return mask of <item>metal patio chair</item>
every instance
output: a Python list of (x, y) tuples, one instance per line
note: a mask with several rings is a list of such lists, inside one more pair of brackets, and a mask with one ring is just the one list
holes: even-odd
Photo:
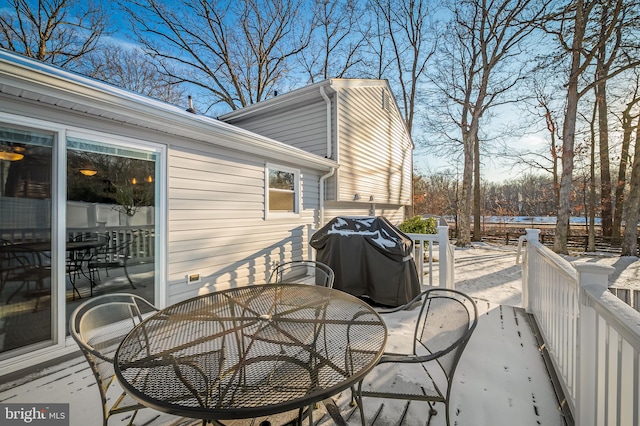
[[(274, 268), (269, 278), (268, 283), (298, 283), (322, 286), (332, 288), (335, 277), (334, 271), (327, 265), (321, 262), (306, 260), (300, 260), (296, 261), (292, 261), (280, 264)], [(309, 407), (305, 411), (304, 407), (299, 410), (298, 420), (301, 424), (303, 418), (308, 416), (311, 423), (312, 417), (313, 407)], [(315, 330), (308, 330), (309, 334), (314, 334)], [(318, 310), (317, 315), (324, 314)]]
[(317, 285), (332, 288), (335, 277), (334, 271), (327, 265), (318, 261), (302, 260), (297, 261), (292, 261), (280, 264), (273, 269), (268, 281), (270, 283), (277, 283), (281, 282), (290, 283), (299, 283)]
[(110, 385), (116, 380), (113, 363), (116, 350), (123, 339), (132, 328), (141, 322), (145, 313), (158, 311), (158, 309), (141, 297), (131, 294), (115, 293), (96, 297), (84, 302), (75, 309), (71, 315), (69, 326), (71, 335), (78, 345), (86, 358), (96, 379), (102, 402), (103, 418), (103, 425), (107, 425), (109, 417), (115, 414), (134, 411), (129, 424), (133, 423), (138, 410), (145, 407), (123, 392), (110, 407), (107, 395)]
[(450, 424), (449, 406), (454, 373), (464, 349), (476, 327), (478, 317), (476, 304), (470, 297), (456, 290), (435, 288), (422, 292), (422, 305), (415, 325), (412, 354), (385, 353), (378, 363), (365, 379), (359, 383), (355, 396), (360, 412), (362, 424), (365, 424), (364, 410), (362, 402), (363, 397), (385, 398), (404, 400), (423, 401), (429, 403), (429, 415), (435, 415), (434, 403), (444, 403), (446, 412), (446, 425)]

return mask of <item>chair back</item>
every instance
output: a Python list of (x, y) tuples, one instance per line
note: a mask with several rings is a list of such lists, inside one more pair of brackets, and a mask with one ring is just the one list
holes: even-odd
[(293, 283), (299, 283), (322, 286), (332, 288), (335, 277), (334, 271), (327, 265), (323, 263), (315, 261), (300, 260), (288, 262), (278, 265), (272, 272), (269, 278), (269, 283), (276, 283), (280, 282)]
[(142, 407), (131, 398), (122, 394), (110, 408), (107, 404), (107, 392), (111, 383), (115, 380), (114, 359), (115, 353), (120, 343), (133, 327), (141, 322), (145, 313), (157, 311), (155, 307), (144, 299), (133, 294), (115, 293), (95, 297), (79, 305), (71, 314), (69, 326), (71, 335), (78, 345), (86, 358), (96, 379), (102, 401), (104, 420), (104, 425), (110, 414), (121, 412), (136, 410)]
[(477, 308), (475, 303), (469, 296), (455, 290), (437, 288), (425, 291), (421, 310), (416, 324), (413, 353), (419, 355), (433, 354), (446, 377), (449, 387), (456, 367), (465, 347), (471, 336), (477, 324)]

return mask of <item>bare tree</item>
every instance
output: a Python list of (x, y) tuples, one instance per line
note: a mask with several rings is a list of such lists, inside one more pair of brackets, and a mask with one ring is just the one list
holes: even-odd
[(12, 51), (20, 53), (35, 59), (69, 69), (84, 71), (82, 61), (85, 56), (95, 50), (100, 38), (108, 33), (108, 16), (102, 3), (87, 2), (76, 0), (43, 0), (36, 2), (24, 0), (7, 0), (0, 12), (0, 47)]
[[(449, 115), (455, 122), (462, 135), (464, 166), (460, 204), (460, 232), (457, 242), (458, 246), (466, 246), (471, 242), (470, 225), (474, 163), (478, 167), (474, 152), (480, 152), (477, 146), (482, 117), (490, 108), (509, 101), (505, 96), (520, 80), (524, 71), (521, 67), (509, 67), (521, 52), (524, 40), (534, 31), (536, 22), (542, 15), (548, 2), (540, 2), (529, 0), (487, 2), (482, 0), (470, 0), (451, 4), (453, 19), (441, 44), (438, 59), (438, 71), (431, 77), (431, 82), (448, 101), (446, 105)], [(478, 224), (480, 217), (475, 217)]]
[(88, 56), (91, 70), (89, 76), (132, 91), (177, 105), (185, 102), (185, 92), (183, 88), (159, 72), (156, 66), (145, 53), (135, 48), (127, 48), (120, 45), (109, 44), (101, 46), (96, 52)]
[(626, 87), (625, 93), (628, 89), (628, 97), (625, 108), (622, 112), (621, 120), (622, 134), (622, 141), (619, 166), (618, 167), (618, 177), (615, 189), (615, 207), (613, 219), (612, 234), (614, 241), (618, 241), (621, 236), (622, 218), (625, 202), (625, 187), (627, 183), (627, 173), (629, 165), (630, 153), (630, 149), (633, 132), (633, 122), (638, 116), (637, 107), (640, 102), (640, 70), (637, 69), (633, 71), (634, 83), (631, 90)]
[[(582, 81), (586, 70), (592, 66), (597, 55), (602, 52), (601, 47), (616, 40), (621, 23), (626, 19), (631, 19), (632, 15), (624, 13), (633, 2), (629, 0), (616, 0), (612, 2), (604, 0), (576, 0), (567, 5), (563, 5), (557, 16), (556, 24), (553, 28), (547, 27), (557, 38), (564, 51), (570, 53), (570, 63), (568, 75), (565, 117), (563, 125), (562, 173), (560, 187), (560, 198), (554, 243), (554, 251), (567, 254), (567, 239), (571, 206), (570, 196), (573, 180), (573, 161), (578, 104), (580, 98), (603, 80), (611, 79), (625, 70), (638, 65), (638, 57), (628, 53), (624, 55), (622, 63), (607, 70), (606, 74), (598, 75), (597, 79), (586, 82)], [(605, 22), (594, 20), (594, 16), (606, 16)], [(604, 14), (601, 9), (606, 4), (610, 13)]]
[[(629, 55), (637, 57), (638, 42), (625, 35), (637, 26), (638, 13), (636, 10), (639, 6), (636, 1), (603, 1), (598, 9), (599, 17), (599, 29), (598, 38), (606, 41), (598, 44), (595, 62), (594, 88), (598, 109), (599, 151), (601, 182), (602, 232), (604, 236), (612, 236), (613, 207), (610, 162), (609, 126), (608, 119), (609, 115), (607, 95), (607, 83), (612, 66), (615, 70), (625, 69), (629, 66), (633, 66), (633, 59), (629, 62), (626, 58), (618, 62), (618, 55)], [(608, 34), (611, 25), (613, 25), (612, 33)]]
[(637, 123), (633, 164), (631, 174), (629, 195), (625, 204), (623, 215), (625, 225), (622, 244), (622, 256), (638, 256), (638, 250), (637, 244), (638, 234), (638, 222), (640, 218), (640, 118)]
[(401, 94), (401, 104), (403, 108), (408, 131), (412, 133), (418, 90), (427, 70), (427, 65), (435, 52), (436, 42), (430, 21), (434, 0), (413, 0), (409, 1), (397, 0), (372, 0), (374, 12), (378, 17), (384, 31), (379, 34), (377, 43), (381, 48), (379, 54), (379, 62), (383, 63), (383, 52), (390, 48), (395, 66), (389, 79), (400, 86)]
[(547, 144), (537, 143), (532, 146), (528, 144), (520, 144), (520, 146), (504, 146), (499, 156), (513, 163), (512, 168), (529, 174), (531, 170), (543, 172), (550, 176), (556, 207), (553, 211), (557, 211), (560, 171), (560, 161), (561, 157), (559, 149), (560, 139), (560, 120), (563, 107), (556, 96), (559, 90), (558, 79), (553, 75), (545, 76), (541, 75), (540, 70), (536, 70), (526, 81), (523, 89), (531, 94), (530, 98), (524, 99), (523, 106), (523, 114), (519, 115), (524, 118), (529, 117), (531, 120), (528, 127), (528, 136), (547, 142)]
[(329, 1), (325, 0), (316, 0), (314, 12), (314, 31), (309, 47), (297, 55), (311, 83), (330, 78), (343, 78), (358, 75), (364, 64), (363, 51), (369, 37), (370, 30), (366, 21), (366, 14), (358, 1), (352, 0)]
[(272, 96), (277, 89), (284, 84), (294, 60), (309, 44), (311, 31), (309, 18), (302, 13), (302, 0), (278, 0), (267, 2), (252, 0), (210, 2), (205, 0), (165, 2), (160, 0), (131, 0), (120, 4), (130, 17), (136, 41), (142, 44), (146, 52), (157, 61), (163, 74), (173, 81), (178, 81), (191, 86), (200, 91), (207, 99), (196, 99), (199, 104), (206, 104), (204, 110), (208, 110), (216, 104), (233, 110), (258, 102)]

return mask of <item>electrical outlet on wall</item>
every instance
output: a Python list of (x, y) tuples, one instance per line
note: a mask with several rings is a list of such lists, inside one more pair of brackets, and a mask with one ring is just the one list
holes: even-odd
[(186, 281), (187, 285), (198, 283), (201, 281), (201, 275), (198, 273), (193, 273), (186, 275)]

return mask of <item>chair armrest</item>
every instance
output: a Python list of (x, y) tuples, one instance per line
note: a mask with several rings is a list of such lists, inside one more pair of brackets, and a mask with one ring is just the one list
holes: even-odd
[(441, 353), (420, 356), (411, 354), (384, 353), (378, 363), (379, 364), (391, 362), (400, 363), (421, 363), (425, 362), (430, 361), (437, 358)]

